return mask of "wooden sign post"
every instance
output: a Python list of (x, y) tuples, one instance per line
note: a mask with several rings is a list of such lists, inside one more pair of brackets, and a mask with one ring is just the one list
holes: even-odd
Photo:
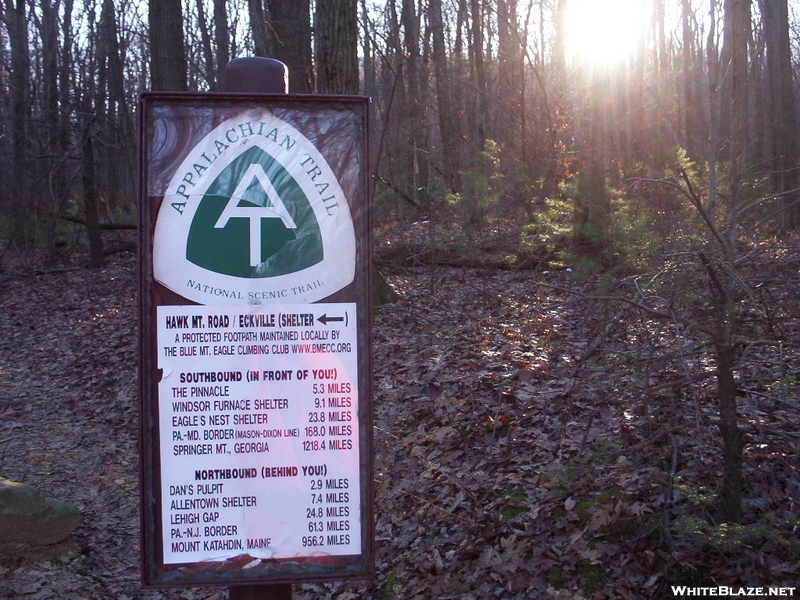
[(270, 59), (239, 59), (227, 73), (229, 94), (145, 93), (141, 101), (141, 380), (143, 573), (146, 586), (229, 585), (232, 599), (291, 598), (291, 582), (368, 577), (373, 569), (370, 269), (370, 218), (367, 197), (367, 99), (347, 96), (288, 96), (272, 78), (257, 75), (261, 66), (275, 67)]

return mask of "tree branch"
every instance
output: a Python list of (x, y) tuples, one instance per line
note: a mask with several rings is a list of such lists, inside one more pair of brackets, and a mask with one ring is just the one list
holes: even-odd
[[(123, 223), (119, 224), (113, 223), (102, 223), (98, 226), (104, 230), (134, 230), (138, 229), (138, 225), (134, 224), (129, 224)], [(60, 219), (70, 222), (76, 223), (84, 226), (88, 226), (85, 220), (77, 217), (66, 215), (62, 215)]]

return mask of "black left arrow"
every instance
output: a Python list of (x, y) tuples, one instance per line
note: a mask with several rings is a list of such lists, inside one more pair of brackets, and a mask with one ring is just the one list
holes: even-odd
[(328, 316), (324, 313), (322, 316), (318, 317), (318, 321), (326, 325), (329, 322), (344, 322), (345, 318), (343, 317), (338, 317)]

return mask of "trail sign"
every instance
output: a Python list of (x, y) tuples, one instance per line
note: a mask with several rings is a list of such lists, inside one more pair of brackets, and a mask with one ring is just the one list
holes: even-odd
[(143, 567), (145, 583), (152, 586), (220, 585), (364, 577), (372, 570), (372, 516), (369, 265), (370, 234), (366, 174), (367, 100), (359, 97), (147, 93), (141, 99), (141, 364)]
[(249, 109), (225, 119), (203, 136), (183, 159), (166, 185), (166, 199), (156, 222), (154, 248), (154, 274), (157, 281), (190, 300), (201, 303), (235, 303), (271, 297), (312, 302), (327, 297), (353, 281), (355, 268), (355, 240), (351, 210), (335, 174), (315, 145), (292, 124), (265, 109)]

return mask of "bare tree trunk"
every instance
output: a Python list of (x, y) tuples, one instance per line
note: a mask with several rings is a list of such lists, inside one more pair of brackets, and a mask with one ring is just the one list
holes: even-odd
[(498, 41), (497, 58), (497, 101), (504, 107), (496, 111), (496, 127), (495, 134), (498, 141), (503, 141), (506, 148), (515, 150), (518, 155), (522, 153), (525, 141), (520, 136), (522, 119), (522, 86), (524, 82), (524, 69), (522, 69), (522, 39), (520, 35), (516, 6), (516, 0), (497, 0)]
[(214, 25), (217, 59), (217, 73), (224, 73), (226, 66), (230, 59), (230, 35), (228, 21), (226, 0), (214, 0)]
[(706, 47), (706, 54), (708, 77), (709, 131), (708, 140), (709, 194), (706, 210), (712, 219), (717, 209), (718, 185), (717, 167), (720, 147), (719, 98), (719, 62), (717, 50), (715, 43), (716, 31), (716, 0), (710, 0), (710, 24)]
[[(134, 125), (125, 91), (124, 72), (116, 23), (115, 9), (113, 0), (103, 0), (98, 43), (104, 47), (105, 62), (101, 67), (108, 87), (109, 111), (108, 126), (113, 127), (118, 124), (118, 132), (114, 132), (122, 141), (120, 153), (110, 158), (108, 172), (113, 179), (109, 187), (115, 196), (121, 197), (124, 204), (135, 204), (133, 193), (135, 183), (133, 176), (135, 169), (135, 158), (134, 145), (124, 142), (134, 138)], [(113, 113), (116, 113), (116, 123), (113, 122)]]
[(443, 25), (441, 0), (429, 0), (428, 13), (430, 22), (432, 42), (432, 56), (436, 81), (437, 110), (442, 148), (443, 175), (448, 188), (454, 192), (458, 192), (458, 185), (456, 179), (457, 168), (458, 136), (453, 118), (453, 110), (451, 100), (450, 72), (447, 59)]
[[(269, 50), (272, 58), (278, 59), (287, 66), (289, 74), (289, 93), (310, 93), (314, 91), (314, 77), (312, 60), (311, 14), (309, 0), (267, 0), (270, 28)], [(356, 6), (352, 8), (355, 15)]]
[(669, 55), (667, 49), (667, 38), (668, 36), (666, 24), (665, 0), (655, 0), (653, 4), (653, 23), (655, 27), (656, 51), (656, 55), (654, 63), (658, 65), (658, 71), (665, 74), (669, 68)]
[[(45, 121), (54, 125), (58, 120), (58, 104), (59, 100), (58, 83), (58, 52), (48, 51), (43, 54), (42, 61), (42, 76), (43, 84)], [(43, 47), (49, 49), (58, 48), (58, 22), (57, 5), (53, 4), (52, 0), (38, 0), (42, 15), (40, 31)]]
[(83, 193), (85, 218), (90, 256), (90, 267), (95, 268), (103, 267), (105, 261), (103, 243), (99, 217), (99, 206), (96, 182), (95, 161), (93, 143), (93, 117), (87, 117), (83, 130), (83, 135), (81, 144)]
[(183, 25), (183, 18), (181, 0), (150, 0), (149, 6), (150, 48), (151, 53), (150, 62), (152, 86), (153, 91), (187, 91), (187, 68), (184, 44)]
[(554, 67), (563, 73), (566, 68), (566, 51), (565, 47), (566, 29), (565, 17), (566, 13), (567, 0), (556, 0), (555, 15), (555, 24), (553, 57)]
[[(73, 59), (72, 48), (73, 39), (72, 24), (72, 13), (74, 4), (73, 0), (65, 0), (62, 21), (61, 58), (61, 63), (59, 75), (59, 85), (60, 121), (62, 129), (62, 133), (66, 139), (69, 122), (69, 112), (70, 108), (69, 103), (71, 83)], [(65, 148), (69, 141), (65, 139), (63, 148)]]
[(248, 8), (250, 23), (254, 45), (254, 55), (261, 57), (269, 57), (269, 51), (267, 25), (267, 21), (262, 0), (248, 0)]
[(409, 191), (412, 199), (418, 204), (427, 208), (430, 204), (429, 187), (429, 158), (430, 154), (428, 129), (425, 125), (425, 111), (421, 91), (425, 78), (422, 72), (423, 65), (420, 50), (420, 25), (415, 0), (403, 0), (401, 18), (404, 34), (404, 40), (407, 90), (405, 111), (410, 143), (412, 184)]
[(681, 57), (682, 79), (682, 129), (683, 145), (691, 157), (699, 156), (698, 147), (695, 141), (695, 132), (697, 128), (693, 126), (693, 118), (697, 118), (696, 108), (695, 69), (694, 34), (692, 26), (692, 8), (690, 0), (681, 0), (681, 22), (682, 40)]
[(220, 81), (219, 82), (218, 72), (215, 67), (214, 55), (203, 0), (196, 0), (196, 6), (198, 14), (198, 25), (200, 32), (200, 42), (202, 47), (203, 61), (205, 76), (210, 91), (219, 91)]
[(74, 59), (72, 50), (74, 37), (72, 23), (73, 0), (65, 0), (61, 26), (61, 62), (59, 74), (59, 108), (57, 156), (64, 165), (65, 172), (58, 206), (54, 218), (53, 226), (54, 230), (63, 213), (69, 193), (67, 171), (66, 173), (68, 158), (73, 149), (72, 135), (73, 127), (71, 117), (72, 113), (71, 100), (71, 95), (73, 88), (73, 67)]
[(723, 113), (722, 132), (727, 151), (725, 155), (732, 163), (731, 181), (731, 197), (735, 204), (747, 158), (747, 151), (749, 143), (748, 126), (749, 83), (748, 62), (748, 45), (751, 35), (751, 0), (724, 0), (724, 42), (722, 56), (722, 63), (726, 68), (722, 84), (725, 96), (730, 99), (730, 110)]
[(317, 92), (324, 94), (358, 94), (359, 88), (358, 59), (357, 55), (358, 39), (357, 4), (351, 0), (329, 0), (316, 3), (315, 24), (315, 62), (317, 70)]
[[(735, 349), (728, 338), (715, 342), (717, 366), (716, 370), (720, 419), (719, 428), (723, 443), (723, 475), (720, 496), (720, 510), (723, 521), (737, 523), (742, 521), (742, 493), (743, 489), (742, 472), (744, 441), (742, 432), (738, 426), (736, 395), (737, 386), (734, 378), (735, 358)], [(728, 328), (724, 325), (719, 325), (723, 330)]]
[(362, 45), (364, 78), (364, 90), (367, 95), (372, 90), (376, 90), (376, 80), (375, 59), (374, 52), (375, 44), (373, 36), (372, 24), (370, 23), (369, 16), (365, 0), (360, 0), (362, 19), (364, 23), (363, 41)]
[(744, 442), (743, 432), (738, 425), (737, 402), (737, 386), (734, 375), (736, 364), (736, 346), (734, 331), (738, 323), (736, 300), (738, 280), (735, 276), (734, 253), (734, 242), (729, 234), (718, 237), (719, 247), (718, 255), (723, 263), (719, 267), (701, 252), (699, 256), (707, 275), (714, 314), (713, 335), (716, 363), (717, 392), (719, 407), (719, 429), (723, 443), (723, 473), (719, 501), (720, 516), (724, 522), (741, 522), (743, 485), (742, 473)]
[[(764, 20), (764, 31), (766, 40), (770, 114), (769, 145), (771, 152), (768, 159), (772, 161), (773, 191), (783, 192), (798, 188), (798, 162), (800, 155), (797, 138), (798, 126), (793, 83), (792, 61), (789, 30), (788, 0), (761, 0), (760, 4)], [(788, 213), (784, 223), (790, 227), (800, 226), (800, 207), (797, 203), (798, 195), (793, 194), (787, 197)]]
[[(723, 479), (719, 498), (721, 519), (726, 522), (740, 522), (742, 517), (742, 468), (744, 443), (742, 432), (738, 426), (735, 377), (735, 348), (733, 329), (736, 321), (735, 284), (726, 271), (734, 271), (733, 225), (729, 228), (729, 235), (716, 236), (725, 269), (718, 269), (704, 255), (700, 255), (708, 276), (715, 315), (714, 337), (719, 415), (719, 428), (723, 443)], [(709, 144), (710, 181), (709, 200), (704, 210), (698, 200), (697, 206), (705, 211), (706, 222), (714, 222), (715, 203), (717, 196), (716, 165), (720, 145), (727, 145), (727, 155), (730, 161), (729, 179), (731, 188), (729, 198), (732, 210), (736, 208), (745, 166), (747, 147), (747, 69), (748, 65), (747, 46), (750, 33), (750, 0), (725, 0), (724, 25), (725, 43), (722, 54), (722, 64), (728, 67), (722, 84), (730, 93), (729, 120), (723, 124), (725, 138), (720, 138), (720, 144), (716, 141), (718, 100), (716, 73), (717, 62), (713, 39), (716, 0), (711, 0), (711, 27), (707, 47), (711, 114)], [(714, 239), (713, 232), (709, 230), (709, 239)]]
[(7, 29), (11, 53), (11, 66), (10, 87), (12, 123), (10, 128), (11, 132), (12, 161), (13, 171), (10, 198), (10, 241), (21, 253), (28, 253), (33, 237), (27, 213), (29, 200), (26, 187), (27, 177), (27, 128), (30, 116), (29, 87), (28, 83), (30, 63), (26, 9), (25, 0), (5, 0), (2, 17)]
[[(42, 62), (42, 77), (44, 85), (43, 122), (48, 124), (46, 133), (48, 152), (53, 158), (49, 160), (46, 168), (50, 175), (50, 182), (45, 191), (43, 199), (46, 203), (46, 212), (48, 216), (44, 251), (47, 261), (51, 262), (55, 260), (55, 234), (58, 221), (60, 200), (64, 195), (66, 183), (66, 172), (61, 150), (61, 129), (59, 105), (59, 77), (58, 64), (59, 52), (49, 51), (44, 54)], [(54, 49), (59, 48), (58, 29), (58, 10), (51, 0), (40, 0), (40, 7), (42, 15), (40, 31), (43, 48)]]
[(478, 151), (483, 151), (486, 138), (486, 123), (488, 115), (487, 88), (487, 75), (484, 57), (483, 18), (482, 3), (478, 0), (471, 0), (470, 6), (471, 12), (471, 32), (470, 55), (476, 94), (475, 136), (474, 145)]

